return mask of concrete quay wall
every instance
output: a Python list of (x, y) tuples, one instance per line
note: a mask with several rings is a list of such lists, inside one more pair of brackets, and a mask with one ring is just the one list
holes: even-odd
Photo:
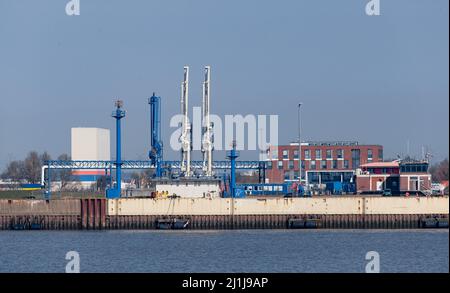
[(128, 198), (112, 200), (96, 199), (52, 200), (0, 200), (0, 230), (75, 230), (128, 229), (156, 229), (158, 220), (179, 218), (189, 220), (189, 229), (280, 229), (293, 228), (294, 224), (300, 227), (342, 229), (387, 229), (448, 228), (449, 197), (431, 198), (332, 197), (316, 197), (318, 198), (228, 199), (221, 198), (213, 199), (188, 199), (184, 198), (170, 199), (146, 199)]
[(338, 215), (413, 214), (449, 214), (449, 197), (368, 197), (354, 196), (352, 197), (327, 197), (305, 198), (284, 198), (262, 199), (247, 198), (241, 199), (218, 198), (210, 199), (202, 198), (192, 199), (182, 198), (168, 199), (127, 198), (108, 200), (107, 209), (107, 215), (111, 216), (166, 215), (296, 215)]

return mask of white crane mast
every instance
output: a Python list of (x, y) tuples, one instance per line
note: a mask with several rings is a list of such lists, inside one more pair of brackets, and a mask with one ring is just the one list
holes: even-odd
[(210, 66), (205, 66), (205, 79), (203, 85), (202, 113), (202, 141), (203, 163), (203, 171), (205, 176), (212, 176), (212, 165), (213, 135), (212, 131), (213, 127), (212, 123), (210, 119)]
[(181, 162), (181, 172), (187, 177), (191, 176), (191, 165), (190, 167), (191, 160), (190, 156), (191, 150), (191, 127), (188, 116), (188, 95), (189, 73), (189, 67), (185, 65), (184, 70), (184, 78), (181, 87), (181, 110), (183, 117), (182, 128), (182, 132), (180, 137), (182, 157)]

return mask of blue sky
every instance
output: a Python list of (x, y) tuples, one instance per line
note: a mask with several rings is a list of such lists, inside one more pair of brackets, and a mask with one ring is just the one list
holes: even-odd
[[(124, 99), (127, 116), (124, 121), (123, 157), (130, 159), (145, 159), (149, 146), (149, 124), (147, 98), (155, 91), (163, 97), (163, 137), (167, 146), (173, 129), (169, 129), (169, 118), (180, 111), (179, 96), (183, 65), (191, 66), (190, 106), (200, 106), (203, 65), (212, 65), (212, 109), (215, 114), (279, 114), (279, 143), (287, 143), (297, 138), (297, 102), (304, 102), (302, 115), (303, 137), (309, 140), (350, 140), (384, 145), (386, 158), (405, 153), (408, 140), (411, 155), (420, 155), (422, 145), (428, 147), (436, 160), (448, 157), (449, 135), (448, 0), (381, 0), (381, 16), (370, 17), (365, 14), (366, 0), (286, 0), (280, 1), (238, 0), (218, 1), (205, 0), (175, 1), (81, 0), (81, 16), (67, 16), (65, 10), (66, 0), (0, 0), (0, 98), (3, 106), (0, 121), (0, 170), (11, 159), (22, 159), (29, 150), (48, 151), (55, 157), (63, 152), (70, 153), (70, 127), (89, 126), (114, 129), (114, 121), (110, 116), (115, 98)], [(247, 152), (242, 157), (256, 160), (257, 152)], [(178, 158), (178, 154), (167, 150), (167, 158)], [(221, 154), (216, 154), (216, 159), (223, 159)]]

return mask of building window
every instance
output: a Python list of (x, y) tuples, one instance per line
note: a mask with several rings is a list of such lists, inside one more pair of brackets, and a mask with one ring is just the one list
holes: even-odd
[(308, 179), (309, 183), (319, 183), (319, 173), (317, 172), (310, 172), (308, 176)]
[(344, 160), (343, 163), (343, 168), (345, 169), (349, 169), (349, 160)]
[(268, 161), (267, 164), (267, 169), (272, 169), (273, 164), (272, 161)]
[(301, 161), (301, 166), (303, 170), (306, 168), (306, 165), (304, 160)]
[(333, 160), (332, 163), (332, 169), (338, 169), (338, 161), (337, 160)]
[(294, 159), (298, 159), (299, 157), (299, 151), (298, 150), (294, 150)]
[(283, 159), (288, 159), (289, 157), (289, 151), (287, 150), (283, 150), (282, 155), (283, 155)]
[(327, 161), (325, 160), (323, 161), (321, 161), (321, 169), (327, 169)]
[(305, 150), (304, 153), (304, 158), (307, 159), (311, 159), (311, 154), (309, 149), (307, 150)]
[(352, 156), (351, 154), (352, 162), (352, 169), (355, 170), (360, 167), (360, 149), (353, 149), (351, 150)]
[(316, 160), (320, 160), (322, 157), (322, 151), (320, 149), (316, 149), (318, 150), (315, 150), (315, 156)]
[(290, 173), (289, 172), (285, 172), (284, 175), (284, 180), (289, 180), (290, 178)]
[(383, 150), (381, 147), (378, 151), (378, 159), (381, 161), (383, 161)]
[(289, 161), (288, 168), (290, 169), (294, 169), (294, 161), (290, 160), (292, 161)]
[(331, 149), (327, 149), (326, 152), (326, 158), (328, 159), (332, 159), (332, 150)]
[(368, 149), (368, 160), (372, 160), (373, 158), (373, 150), (372, 149)]
[(283, 161), (278, 161), (278, 169), (283, 169)]
[(278, 150), (279, 149), (275, 148), (271, 150), (272, 158), (270, 159), (274, 160), (278, 160), (279, 159), (278, 156)]
[(298, 180), (299, 176), (299, 171), (294, 171), (294, 179)]
[(311, 170), (315, 170), (316, 168), (316, 160), (315, 162), (314, 160), (310, 162), (310, 168)]
[(415, 173), (419, 172), (420, 173), (424, 173), (428, 171), (428, 164), (424, 163), (419, 163), (417, 164), (409, 164), (401, 165), (400, 167), (400, 171), (403, 173)]
[(338, 159), (342, 159), (343, 157), (343, 149), (338, 149), (337, 152), (337, 157)]

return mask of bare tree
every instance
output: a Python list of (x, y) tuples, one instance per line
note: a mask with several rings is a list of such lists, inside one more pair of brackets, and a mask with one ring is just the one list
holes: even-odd
[(48, 161), (52, 159), (51, 158), (50, 153), (49, 155), (47, 151), (43, 151), (45, 152), (40, 155), (40, 160), (41, 166), (45, 164), (47, 160)]
[(10, 179), (13, 181), (18, 181), (22, 179), (26, 180), (30, 183), (40, 183), (41, 170), (42, 166), (46, 161), (51, 160), (50, 156), (46, 151), (40, 155), (35, 151), (30, 151), (24, 161), (13, 161), (9, 163), (5, 171), (1, 174), (1, 178)]
[(24, 170), (23, 169), (24, 174), (24, 178), (30, 183), (37, 183), (40, 181), (41, 169), (42, 163), (41, 165), (41, 160), (37, 152), (35, 151), (31, 151), (27, 156), (24, 161), (24, 166), (23, 164)]
[(107, 176), (103, 175), (103, 176), (98, 177), (96, 181), (96, 191), (105, 191), (108, 185), (108, 180)]
[(449, 180), (449, 161), (448, 159), (444, 159), (444, 160), (438, 163), (431, 166), (429, 170), (432, 176), (432, 180), (435, 182), (440, 182), (444, 180)]
[[(72, 175), (72, 170), (70, 169), (60, 169), (62, 170), (58, 170), (58, 178), (60, 182), (60, 189), (61, 191), (65, 190), (68, 184), (69, 183), (75, 181), (75, 176)], [(71, 159), (69, 155), (67, 154), (62, 154), (56, 159), (60, 160), (67, 161)]]
[(11, 180), (10, 185), (9, 183), (9, 188), (14, 188), (18, 186), (17, 184), (21, 181), (20, 180), (24, 179), (23, 172), (24, 168), (23, 165), (23, 161), (11, 161), (8, 165), (6, 169), (0, 176), (1, 178)]
[(23, 169), (23, 162), (21, 161), (11, 161), (8, 165), (5, 171), (1, 174), (1, 178), (6, 179), (10, 179), (14, 181), (19, 181), (17, 180), (23, 179), (22, 171)]

